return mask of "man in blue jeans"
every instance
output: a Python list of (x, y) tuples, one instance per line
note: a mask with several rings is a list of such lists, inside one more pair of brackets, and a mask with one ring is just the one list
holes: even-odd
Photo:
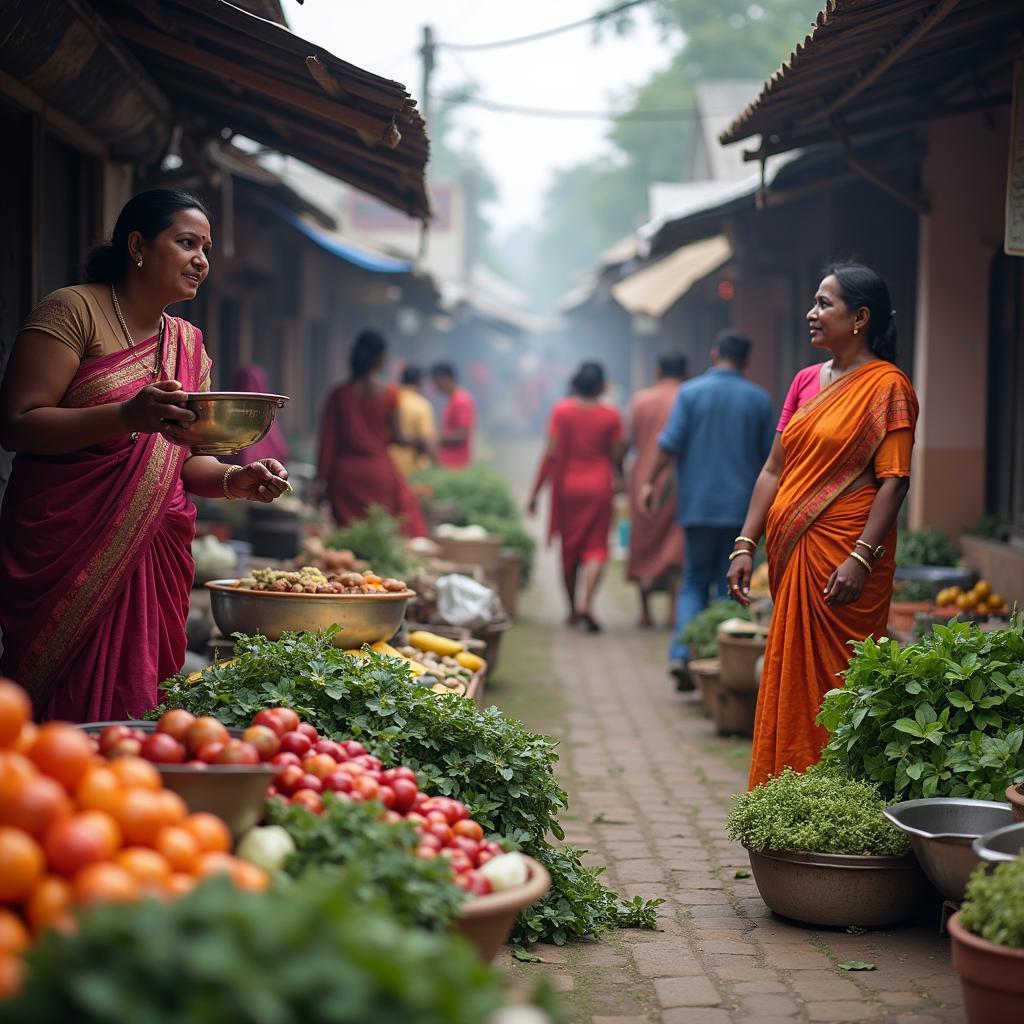
[(681, 691), (695, 688), (688, 666), (689, 652), (681, 637), (685, 625), (708, 606), (711, 596), (727, 597), (726, 575), (736, 536), (740, 533), (754, 484), (770, 451), (774, 436), (773, 404), (768, 393), (742, 376), (752, 347), (748, 337), (727, 329), (717, 335), (711, 352), (712, 368), (681, 386), (668, 420), (658, 440), (659, 452), (639, 497), (648, 512), (655, 507), (654, 481), (674, 459), (677, 466), (677, 518), (685, 533), (685, 561), (670, 652), (669, 670)]

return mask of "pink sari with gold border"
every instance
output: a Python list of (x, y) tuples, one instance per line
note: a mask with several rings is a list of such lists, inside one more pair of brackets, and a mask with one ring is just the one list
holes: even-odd
[[(0, 514), (0, 574), (6, 580), (0, 600), (0, 624), (4, 636), (3, 672), (29, 689), (37, 718), (91, 721), (138, 717), (157, 704), (157, 682), (179, 670), (185, 654), (185, 627), (193, 569), (190, 546), (194, 531), (195, 508), (185, 494), (180, 473), (189, 452), (157, 434), (142, 434), (135, 443), (128, 435), (68, 455), (52, 456), (17, 455)], [(148, 383), (159, 340), (155, 337), (130, 349), (83, 363), (60, 404), (80, 408), (125, 401)], [(209, 363), (199, 330), (184, 320), (168, 316), (160, 379), (177, 379), (187, 391), (208, 387)]]

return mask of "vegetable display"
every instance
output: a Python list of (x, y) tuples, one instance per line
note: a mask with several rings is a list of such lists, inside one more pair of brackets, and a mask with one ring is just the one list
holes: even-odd
[[(346, 526), (333, 532), (323, 539), (323, 545), (328, 549), (350, 552), (358, 559), (370, 563), (381, 577), (407, 578), (414, 568), (413, 563), (406, 551), (398, 520), (390, 515), (381, 505), (370, 506), (365, 519), (351, 522)], [(324, 558), (330, 559), (329, 551)]]
[(238, 588), (277, 593), (298, 593), (322, 595), (354, 595), (380, 593), (403, 593), (409, 589), (404, 581), (392, 578), (378, 576), (370, 570), (325, 573), (317, 567), (304, 566), (294, 571), (275, 570), (271, 568), (253, 569), (248, 576), (234, 581), (231, 585)]
[(1006, 787), (1024, 771), (1024, 624), (1019, 617), (1009, 628), (986, 632), (973, 623), (956, 622), (935, 628), (923, 641), (902, 648), (884, 639), (877, 642), (870, 638), (854, 645), (855, 655), (844, 675), (845, 686), (827, 693), (818, 720), (831, 734), (823, 757), (853, 776), (877, 783), (884, 798), (908, 799), (941, 796), (1002, 800)]
[(552, 874), (553, 886), (547, 896), (521, 915), (513, 938), (527, 942), (543, 939), (556, 942), (593, 935), (614, 926), (654, 927), (656, 901), (624, 901), (600, 882), (600, 870), (583, 866), (577, 848), (552, 846), (547, 837), (564, 838), (556, 816), (567, 806), (567, 795), (554, 776), (555, 744), (492, 707), (483, 713), (462, 697), (439, 695), (415, 683), (406, 664), (371, 652), (363, 659), (354, 659), (331, 645), (330, 635), (286, 634), (276, 643), (260, 637), (239, 637), (233, 662), (209, 667), (194, 684), (181, 675), (165, 684), (166, 706), (184, 708), (196, 714), (213, 714), (228, 725), (246, 725), (260, 709), (281, 705), (294, 709), (323, 736), (351, 737), (387, 765), (404, 764), (415, 772), (423, 790), (461, 800), (487, 833), (500, 835), (543, 863)]
[(970, 931), (995, 944), (1024, 950), (1024, 857), (1019, 857), (1012, 861), (999, 864), (989, 873), (984, 865), (979, 865), (968, 883), (960, 914), (961, 924)]

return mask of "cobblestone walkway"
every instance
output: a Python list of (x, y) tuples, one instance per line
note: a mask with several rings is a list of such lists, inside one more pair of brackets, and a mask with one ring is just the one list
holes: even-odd
[[(745, 787), (749, 747), (745, 742), (718, 738), (694, 699), (672, 692), (664, 672), (665, 633), (632, 629), (633, 606), (621, 585), (611, 585), (602, 602), (606, 633), (592, 637), (557, 625), (563, 618), (552, 556), (543, 556), (537, 571), (540, 579), (525, 601), (524, 625), (509, 633), (492, 696), (497, 703), (561, 740), (562, 775), (571, 797), (568, 840), (591, 850), (590, 862), (608, 865), (608, 880), (625, 894), (664, 897), (658, 932), (619, 931), (599, 942), (534, 948), (545, 962), (525, 965), (502, 953), (498, 963), (524, 983), (548, 971), (578, 1024), (717, 1024), (815, 1022), (891, 1022), (895, 1024), (943, 1024), (964, 1021), (958, 980), (948, 961), (948, 941), (938, 935), (938, 899), (915, 926), (860, 934), (804, 928), (771, 917), (759, 898), (752, 879), (736, 875), (749, 867), (743, 848), (726, 840), (723, 827), (731, 796)], [(845, 959), (876, 963), (876, 971), (847, 973), (836, 966)]]

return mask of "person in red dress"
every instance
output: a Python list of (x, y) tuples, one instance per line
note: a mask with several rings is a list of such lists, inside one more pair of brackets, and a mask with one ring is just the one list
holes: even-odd
[(351, 379), (337, 387), (328, 395), (321, 423), (318, 466), (318, 478), (339, 526), (364, 518), (372, 505), (381, 506), (402, 522), (402, 532), (408, 536), (424, 536), (427, 530), (417, 500), (389, 454), (389, 444), (399, 443), (397, 387), (379, 379), (387, 358), (387, 343), (379, 333), (367, 330), (358, 335), (350, 356)]
[(462, 469), (470, 465), (472, 458), (472, 436), (476, 417), (474, 400), (467, 390), (458, 386), (457, 372), (451, 363), (442, 362), (434, 365), (431, 370), (432, 383), (448, 398), (442, 417), (442, 429), (437, 448), (438, 463), (445, 468)]
[[(585, 361), (571, 380), (571, 396), (558, 402), (551, 413), (547, 447), (538, 470), (528, 506), (531, 515), (535, 514), (540, 491), (549, 480), (552, 494), (549, 540), (558, 534), (561, 539), (564, 584), (569, 604), (569, 625), (581, 624), (594, 633), (601, 628), (593, 616), (594, 603), (607, 560), (613, 496), (624, 453), (623, 422), (617, 410), (599, 400), (606, 387), (602, 364)], [(581, 569), (583, 596), (578, 598)]]

